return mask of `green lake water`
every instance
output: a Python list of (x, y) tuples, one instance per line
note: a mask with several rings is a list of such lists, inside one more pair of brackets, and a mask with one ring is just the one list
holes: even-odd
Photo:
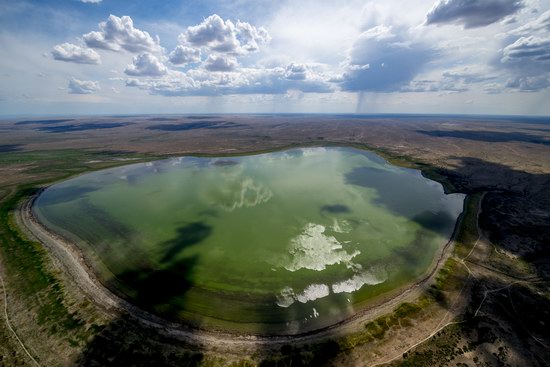
[(464, 194), (445, 195), (441, 185), (422, 176), (419, 171), (393, 166), (375, 154), (350, 148), (304, 148), (250, 156), (214, 158), (183, 157), (126, 166), (86, 174), (54, 185), (45, 190), (35, 202), (34, 211), (39, 220), (53, 231), (75, 242), (82, 250), (104, 284), (117, 293), (148, 310), (169, 319), (204, 327), (259, 333), (295, 333), (327, 326), (352, 315), (373, 298), (416, 279), (428, 270), (438, 249), (448, 241), (463, 206)]

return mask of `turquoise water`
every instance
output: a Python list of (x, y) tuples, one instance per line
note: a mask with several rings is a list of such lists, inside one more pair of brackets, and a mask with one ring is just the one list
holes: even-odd
[(54, 231), (76, 242), (107, 286), (141, 306), (164, 317), (200, 326), (251, 332), (299, 332), (329, 325), (353, 314), (368, 300), (410, 282), (427, 271), (437, 250), (450, 238), (465, 197), (459, 194), (445, 195), (440, 184), (422, 177), (419, 171), (393, 166), (373, 153), (347, 148), (304, 148), (250, 156), (214, 158), (183, 157), (127, 166), (86, 174), (51, 186), (36, 200), (34, 210), (38, 218)]

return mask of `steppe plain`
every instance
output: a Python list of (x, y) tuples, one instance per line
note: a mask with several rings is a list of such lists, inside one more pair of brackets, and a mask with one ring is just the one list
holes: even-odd
[[(307, 365), (396, 365), (499, 366), (546, 365), (550, 359), (550, 294), (549, 290), (550, 260), (550, 119), (513, 117), (386, 115), (271, 115), (132, 116), (20, 118), (0, 121), (0, 272), (2, 279), (3, 324), (0, 330), (0, 365), (78, 365), (91, 366), (114, 365), (294, 366)], [(442, 183), (447, 191), (467, 194), (466, 210), (453, 239), (426, 278), (379, 301), (372, 309), (344, 323), (315, 333), (274, 338), (245, 335), (215, 335), (204, 329), (184, 329), (151, 317), (119, 300), (114, 300), (96, 283), (70, 264), (79, 263), (78, 255), (40, 237), (26, 213), (30, 198), (49, 184), (85, 172), (120, 165), (182, 155), (236, 155), (307, 146), (349, 146), (374, 151), (395, 164), (420, 169), (425, 176)]]

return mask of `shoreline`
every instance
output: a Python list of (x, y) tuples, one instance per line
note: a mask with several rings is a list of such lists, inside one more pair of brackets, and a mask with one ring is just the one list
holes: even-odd
[(102, 284), (77, 245), (46, 228), (34, 215), (32, 208), (34, 202), (44, 189), (22, 202), (15, 214), (17, 223), (24, 231), (26, 235), (37, 240), (45, 246), (73, 279), (73, 284), (85, 293), (95, 304), (109, 312), (126, 313), (145, 325), (176, 339), (183, 339), (192, 344), (209, 343), (239, 346), (251, 346), (270, 344), (282, 344), (290, 341), (299, 342), (317, 341), (327, 338), (340, 331), (352, 332), (362, 330), (363, 325), (381, 315), (391, 313), (399, 304), (416, 300), (432, 280), (444, 263), (452, 254), (456, 235), (462, 224), (467, 196), (464, 200), (464, 208), (457, 220), (451, 237), (438, 251), (427, 272), (416, 281), (368, 301), (364, 308), (343, 320), (325, 327), (305, 332), (293, 334), (255, 334), (232, 332), (226, 330), (206, 329), (191, 327), (182, 323), (171, 322), (142, 309), (114, 293)]

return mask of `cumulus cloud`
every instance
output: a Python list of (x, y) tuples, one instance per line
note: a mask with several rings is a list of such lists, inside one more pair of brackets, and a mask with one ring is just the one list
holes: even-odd
[(550, 87), (550, 77), (547, 75), (540, 76), (527, 76), (519, 77), (512, 79), (508, 80), (505, 87), (511, 89), (524, 92), (536, 92)]
[(239, 54), (244, 54), (258, 51), (261, 44), (267, 43), (272, 39), (263, 27), (257, 28), (248, 23), (239, 21), (235, 24), (230, 20), (224, 20), (219, 16), (215, 14), (210, 16), (198, 25), (188, 27), (184, 33), (180, 34), (179, 40), (182, 45), (188, 45), (206, 48), (213, 52)]
[(426, 24), (454, 24), (461, 25), (466, 29), (486, 26), (501, 20), (519, 11), (525, 6), (523, 0), (443, 0), (435, 3), (426, 16)]
[(169, 59), (172, 64), (179, 65), (200, 62), (201, 60), (201, 54), (200, 49), (197, 49), (180, 45), (178, 45), (169, 55)]
[(335, 91), (329, 81), (327, 76), (316, 70), (320, 67), (305, 64), (310, 71), (304, 80), (286, 79), (288, 67), (262, 68), (241, 68), (232, 72), (213, 72), (203, 68), (189, 70), (185, 72), (169, 71), (167, 75), (161, 78), (153, 78), (145, 80), (127, 79), (125, 83), (127, 87), (136, 87), (154, 94), (168, 96), (201, 96), (247, 94), (278, 94), (285, 95), (290, 91), (295, 94), (300, 92), (305, 93), (325, 93)]
[(52, 57), (57, 60), (82, 64), (100, 64), (100, 56), (97, 52), (92, 49), (88, 48), (84, 48), (70, 43), (63, 43), (54, 47), (51, 53)]
[(305, 80), (307, 76), (308, 68), (305, 64), (300, 64), (290, 63), (286, 68), (285, 73), (285, 77), (286, 79), (295, 80)]
[(133, 63), (127, 66), (124, 72), (128, 75), (135, 76), (161, 76), (167, 74), (167, 69), (165, 65), (155, 56), (149, 53), (144, 53), (138, 55), (133, 58)]
[(335, 80), (340, 82), (343, 90), (348, 91), (371, 91), (386, 92), (397, 91), (412, 81), (428, 62), (436, 56), (436, 51), (426, 44), (409, 40), (402, 30), (398, 29), (396, 34), (391, 27), (380, 25), (363, 32), (358, 38), (353, 45), (348, 58), (344, 64), (346, 70), (343, 75)]
[(91, 94), (101, 89), (100, 88), (99, 83), (96, 81), (83, 80), (79, 80), (75, 78), (71, 78), (68, 85), (68, 89), (70, 94)]
[(124, 50), (135, 53), (140, 52), (157, 52), (161, 51), (158, 37), (154, 40), (148, 32), (140, 30), (134, 27), (132, 19), (128, 16), (117, 17), (111, 14), (106, 21), (99, 23), (99, 31), (93, 31), (83, 35), (83, 39), (88, 47), (116, 51)]
[(224, 71), (222, 72), (234, 71), (238, 65), (237, 61), (234, 57), (218, 55), (209, 55), (205, 61), (203, 65), (206, 70), (211, 71)]

